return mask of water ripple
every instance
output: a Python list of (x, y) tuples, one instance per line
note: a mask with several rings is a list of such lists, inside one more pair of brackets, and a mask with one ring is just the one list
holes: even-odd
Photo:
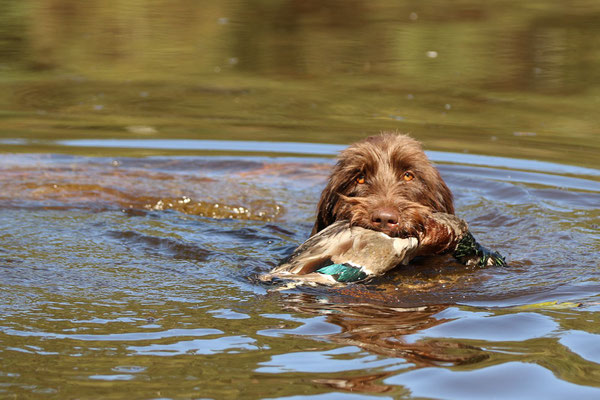
[(0, 331), (7, 335), (13, 336), (30, 337), (38, 337), (46, 339), (67, 339), (85, 341), (138, 341), (155, 340), (176, 337), (192, 337), (213, 335), (225, 333), (216, 329), (172, 329), (164, 331), (146, 332), (115, 333), (111, 334), (64, 334), (48, 332), (26, 331), (11, 329), (0, 327)]
[(529, 399), (533, 398), (562, 399), (575, 397), (591, 399), (600, 397), (600, 388), (585, 387), (561, 380), (557, 380), (551, 371), (539, 365), (519, 362), (508, 362), (471, 371), (456, 371), (438, 368), (426, 368), (412, 371), (387, 378), (384, 382), (391, 385), (402, 385), (408, 388), (415, 397), (454, 399), (476, 399), (489, 398), (492, 393), (494, 398), (505, 399)]
[(202, 261), (208, 259), (212, 252), (198, 246), (168, 238), (162, 238), (147, 235), (133, 231), (108, 231), (108, 236), (116, 239), (121, 240), (129, 245), (136, 247), (142, 247), (148, 252), (160, 255), (166, 254), (170, 254), (175, 258)]
[(387, 367), (394, 365), (408, 365), (404, 359), (396, 358), (381, 358), (369, 354), (356, 347), (348, 346), (326, 351), (291, 352), (272, 356), (271, 360), (259, 363), (259, 367), (255, 371), (259, 373), (284, 373), (295, 372), (328, 373), (340, 372)]
[(206, 355), (221, 353), (237, 353), (241, 351), (245, 351), (260, 350), (259, 346), (255, 345), (256, 340), (245, 336), (228, 336), (220, 338), (203, 340), (199, 339), (188, 341), (181, 341), (170, 344), (152, 344), (145, 346), (128, 346), (127, 349), (132, 352), (139, 355), (172, 356), (185, 354)]

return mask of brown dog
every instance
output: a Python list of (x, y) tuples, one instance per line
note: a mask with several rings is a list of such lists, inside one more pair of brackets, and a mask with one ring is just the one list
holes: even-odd
[(276, 279), (295, 279), (304, 283), (328, 285), (364, 281), (383, 274), (401, 264), (408, 264), (416, 255), (450, 254), (460, 263), (475, 267), (506, 266), (504, 258), (498, 253), (481, 246), (469, 232), (467, 223), (454, 215), (453, 196), (437, 170), (427, 158), (419, 142), (405, 135), (390, 133), (382, 133), (354, 144), (342, 151), (319, 201), (316, 221), (310, 238), (269, 273), (261, 276), (261, 281), (270, 282)]
[(316, 220), (311, 236), (338, 220), (349, 220), (352, 225), (384, 232), (389, 235), (399, 237), (418, 236), (423, 233), (425, 220), (433, 212), (442, 212), (454, 215), (453, 196), (437, 170), (431, 163), (423, 151), (420, 143), (408, 136), (394, 133), (383, 133), (376, 136), (372, 136), (354, 144), (342, 151), (319, 201)]

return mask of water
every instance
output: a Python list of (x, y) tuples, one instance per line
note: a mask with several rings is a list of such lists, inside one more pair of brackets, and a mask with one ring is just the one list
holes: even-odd
[[(359, 2), (180, 2), (165, 4), (129, 1), (101, 5), (67, 2), (5, 1), (0, 19), (0, 367), (0, 398), (215, 398), (314, 398), (323, 399), (420, 398), (600, 398), (600, 150), (599, 121), (600, 9), (595, 2), (545, 2)], [(421, 140), (456, 197), (457, 214), (466, 219), (478, 240), (506, 256), (511, 268), (472, 270), (440, 257), (418, 261), (370, 284), (279, 291), (254, 280), (309, 236), (316, 204), (337, 151), (350, 142), (385, 129), (406, 131)]]
[(575, 176), (440, 163), (441, 172), (457, 196), (458, 213), (467, 219), (479, 240), (505, 254), (512, 265), (509, 269), (470, 270), (441, 260), (404, 269), (372, 285), (354, 285), (344, 289), (318, 289), (278, 292), (255, 282), (252, 277), (269, 269), (309, 234), (316, 200), (332, 163), (331, 159), (204, 156), (127, 158), (39, 155), (4, 155), (0, 193), (2, 301), (1, 331), (3, 392), (7, 394), (70, 397), (121, 397), (133, 391), (140, 398), (192, 398), (283, 397), (298, 394), (351, 393), (463, 398), (484, 396), (492, 386), (501, 397), (574, 394), (592, 397), (600, 390), (598, 312), (600, 308), (598, 255), (598, 181)]

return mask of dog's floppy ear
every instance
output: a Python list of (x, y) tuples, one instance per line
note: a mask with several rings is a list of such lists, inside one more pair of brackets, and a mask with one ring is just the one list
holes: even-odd
[(340, 206), (340, 194), (345, 196), (352, 178), (348, 169), (345, 165), (344, 160), (340, 159), (336, 164), (329, 178), (326, 186), (321, 195), (317, 208), (316, 220), (312, 231), (311, 236), (335, 222)]
[(450, 214), (454, 214), (454, 210), (453, 197), (452, 193), (441, 176), (437, 168), (433, 167), (433, 177), (428, 184), (433, 192), (436, 196), (434, 200), (434, 204), (431, 205), (437, 211), (446, 213)]
[(321, 195), (317, 208), (317, 213), (315, 223), (311, 232), (311, 236), (317, 233), (334, 222), (335, 222), (335, 211), (336, 205), (339, 200), (339, 188), (335, 186), (335, 171), (330, 177), (326, 186)]

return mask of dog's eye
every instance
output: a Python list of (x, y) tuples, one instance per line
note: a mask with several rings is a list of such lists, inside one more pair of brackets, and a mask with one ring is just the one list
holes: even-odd
[(364, 184), (365, 182), (365, 176), (361, 174), (362, 175), (359, 175), (356, 179), (356, 183), (360, 184)]
[(403, 174), (403, 179), (408, 182), (408, 181), (412, 181), (415, 177), (415, 176), (412, 172), (408, 171)]

